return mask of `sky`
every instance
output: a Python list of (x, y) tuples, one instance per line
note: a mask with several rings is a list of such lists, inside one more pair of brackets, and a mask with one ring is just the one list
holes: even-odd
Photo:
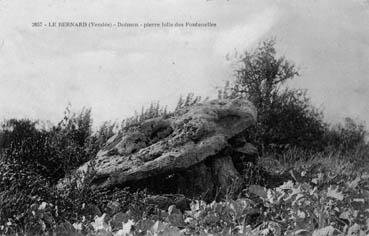
[[(56, 121), (63, 119), (63, 112), (68, 103), (72, 104), (72, 110), (78, 111), (83, 107), (91, 107), (95, 124), (110, 120), (121, 120), (155, 101), (173, 108), (180, 96), (191, 92), (203, 96), (216, 96), (217, 88), (223, 86), (226, 81), (233, 79), (233, 68), (226, 55), (252, 49), (262, 40), (275, 37), (278, 55), (283, 55), (297, 65), (301, 76), (290, 82), (289, 86), (307, 89), (314, 105), (323, 108), (327, 121), (340, 122), (345, 117), (351, 117), (369, 123), (369, 4), (367, 0), (272, 0), (143, 0), (139, 1), (87, 0), (1, 0), (0, 8), (0, 120), (12, 118), (26, 118)], [(141, 23), (182, 22), (213, 22), (217, 27), (187, 28), (116, 28), (32, 27), (32, 22), (41, 22), (45, 23), (52, 22), (137, 22)]]

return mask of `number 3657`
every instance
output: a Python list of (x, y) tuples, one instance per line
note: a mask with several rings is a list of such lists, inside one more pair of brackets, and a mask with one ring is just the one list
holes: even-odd
[(32, 22), (32, 27), (42, 27), (42, 22)]

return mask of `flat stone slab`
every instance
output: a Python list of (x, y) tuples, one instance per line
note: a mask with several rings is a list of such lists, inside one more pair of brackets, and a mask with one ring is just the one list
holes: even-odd
[[(92, 183), (92, 187), (109, 187), (145, 179), (164, 174), (185, 170), (207, 159), (213, 157), (229, 145), (228, 140), (243, 131), (256, 122), (257, 113), (255, 107), (248, 101), (244, 99), (233, 99), (231, 100), (213, 100), (191, 106), (180, 110), (170, 117), (161, 117), (147, 120), (138, 125), (128, 127), (122, 132), (112, 137), (93, 160), (95, 173)], [(91, 162), (87, 162), (78, 169), (84, 171)]]

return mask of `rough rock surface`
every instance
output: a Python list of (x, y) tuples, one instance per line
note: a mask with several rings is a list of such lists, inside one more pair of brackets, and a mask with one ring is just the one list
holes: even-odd
[[(92, 183), (92, 187), (109, 187), (134, 183), (138, 181), (148, 181), (158, 177), (169, 176), (174, 173), (176, 177), (177, 190), (187, 188), (188, 182), (197, 182), (199, 189), (213, 191), (214, 186), (226, 187), (236, 179), (239, 178), (239, 174), (233, 165), (232, 158), (220, 153), (230, 145), (228, 141), (246, 129), (256, 121), (256, 109), (251, 103), (243, 99), (235, 99), (233, 100), (213, 100), (182, 109), (172, 116), (165, 118), (156, 118), (144, 121), (139, 125), (127, 127), (125, 131), (112, 137), (93, 160), (96, 172)], [(245, 144), (244, 148), (238, 148), (240, 152), (254, 152), (250, 144)], [(79, 170), (87, 169), (88, 162)]]

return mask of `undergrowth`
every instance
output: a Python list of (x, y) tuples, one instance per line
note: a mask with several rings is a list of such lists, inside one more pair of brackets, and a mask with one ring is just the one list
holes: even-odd
[[(36, 121), (11, 119), (3, 122), (0, 132), (0, 234), (11, 235), (315, 235), (369, 235), (369, 186), (368, 159), (369, 147), (365, 139), (367, 133), (364, 125), (349, 118), (342, 124), (330, 125), (323, 121), (323, 113), (312, 105), (304, 90), (287, 88), (283, 83), (299, 75), (295, 65), (284, 57), (277, 57), (273, 39), (260, 44), (253, 52), (246, 52), (236, 59), (236, 80), (219, 91), (219, 99), (245, 98), (253, 102), (258, 111), (258, 122), (240, 135), (258, 148), (258, 163), (242, 163), (241, 169), (244, 176), (244, 189), (236, 194), (232, 191), (224, 198), (209, 203), (199, 199), (186, 199), (182, 201), (159, 204), (152, 201), (153, 197), (144, 190), (132, 191), (126, 188), (93, 190), (89, 187), (88, 174), (93, 175), (93, 167), (82, 182), (74, 170), (94, 157), (103, 147), (109, 138), (149, 119), (161, 117), (166, 118), (178, 115), (200, 102), (201, 98), (192, 94), (180, 99), (175, 110), (170, 111), (156, 103), (118, 124), (106, 122), (95, 132), (92, 127), (91, 111), (87, 108), (78, 114), (72, 113), (68, 105), (62, 120), (58, 124), (47, 127)], [(58, 188), (58, 182), (71, 175), (68, 187)], [(155, 196), (160, 199), (170, 199), (163, 196)]]
[[(32, 204), (26, 207), (22, 216), (16, 216), (15, 219), (25, 217), (22, 222), (9, 218), (0, 225), (1, 232), (5, 234), (18, 232), (22, 235), (42, 234), (73, 235), (227, 235), (353, 235), (357, 233), (364, 235), (368, 233), (369, 203), (369, 174), (365, 165), (358, 170), (356, 164), (346, 160), (339, 154), (332, 154), (327, 157), (322, 154), (313, 156), (304, 156), (292, 166), (284, 159), (273, 163), (280, 165), (278, 171), (282, 170), (291, 172), (291, 178), (279, 186), (270, 189), (258, 184), (249, 184), (237, 198), (226, 197), (221, 201), (205, 202), (200, 199), (194, 200), (184, 209), (180, 209), (175, 204), (161, 210), (148, 201), (149, 195), (143, 191), (132, 193), (127, 189), (103, 190), (96, 192), (83, 188), (72, 188), (56, 195), (47, 199), (42, 197), (43, 193), (39, 194), (40, 198), (34, 199)], [(259, 165), (266, 167), (267, 160), (259, 159)], [(289, 155), (298, 154), (297, 150), (292, 150)]]

